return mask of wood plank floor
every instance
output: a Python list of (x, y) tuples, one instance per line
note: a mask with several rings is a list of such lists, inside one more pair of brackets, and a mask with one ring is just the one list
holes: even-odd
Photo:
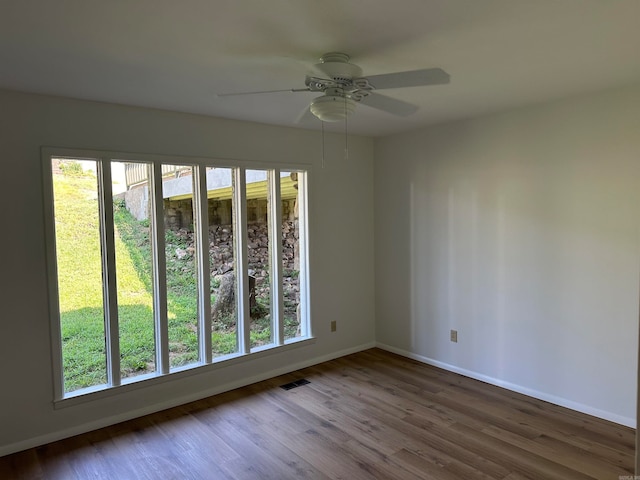
[[(633, 476), (634, 430), (495, 387), (379, 350), (372, 349), (190, 404), (1, 458), (0, 479), (218, 479), (281, 479), (296, 478), (329, 479), (503, 479), (507, 480), (574, 479), (618, 480), (622, 476)], [(279, 386), (305, 377), (311, 383), (286, 391)]]

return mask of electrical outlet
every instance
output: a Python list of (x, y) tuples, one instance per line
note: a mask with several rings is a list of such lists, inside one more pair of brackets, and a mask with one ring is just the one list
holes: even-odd
[(450, 338), (451, 342), (457, 343), (458, 339), (458, 334), (457, 330), (451, 330), (450, 333)]
[(335, 320), (333, 322), (332, 320), (330, 326), (331, 332), (336, 332), (337, 328), (337, 323)]

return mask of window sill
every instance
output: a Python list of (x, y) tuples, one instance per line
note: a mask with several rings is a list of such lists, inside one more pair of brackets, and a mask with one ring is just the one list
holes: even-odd
[(120, 386), (109, 386), (103, 385), (87, 388), (72, 392), (63, 398), (53, 402), (54, 409), (62, 409), (89, 402), (123, 394), (143, 388), (146, 388), (178, 380), (195, 375), (199, 375), (251, 361), (256, 360), (314, 344), (316, 340), (313, 336), (299, 339), (289, 339), (285, 345), (277, 346), (270, 345), (262, 346), (246, 354), (233, 354), (214, 358), (213, 363), (209, 364), (192, 364), (176, 368), (167, 374), (152, 373), (138, 376), (127, 379)]

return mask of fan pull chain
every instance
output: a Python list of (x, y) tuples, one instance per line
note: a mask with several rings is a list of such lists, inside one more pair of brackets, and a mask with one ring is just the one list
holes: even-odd
[(344, 160), (348, 160), (349, 156), (348, 147), (348, 121), (347, 100), (345, 96), (344, 99), (344, 108), (345, 118), (344, 122), (345, 130), (345, 145)]
[(324, 121), (321, 121), (321, 128), (322, 136), (321, 134), (322, 142), (322, 161), (321, 165), (323, 170), (325, 167), (325, 138), (324, 125)]

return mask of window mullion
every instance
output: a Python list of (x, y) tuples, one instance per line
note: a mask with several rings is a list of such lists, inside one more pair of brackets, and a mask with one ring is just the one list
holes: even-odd
[(211, 299), (209, 253), (209, 230), (207, 184), (206, 167), (202, 165), (195, 167), (194, 198), (193, 205), (194, 211), (196, 242), (198, 246), (197, 255), (198, 302), (199, 328), (199, 338), (200, 360), (204, 363), (211, 363), (212, 359), (211, 338)]
[(237, 287), (236, 310), (237, 308), (237, 330), (239, 353), (246, 354), (250, 352), (250, 324), (249, 283), (248, 279), (247, 226), (246, 175), (246, 170), (243, 168), (236, 168), (233, 173), (234, 175), (234, 184), (233, 193), (236, 207), (234, 218), (234, 237), (236, 256), (235, 262), (236, 268), (235, 272)]
[(273, 342), (277, 345), (283, 345), (285, 339), (284, 330), (283, 287), (282, 246), (282, 207), (280, 183), (280, 169), (268, 170), (268, 196), (269, 218), (268, 225), (269, 229), (268, 233), (269, 239), (269, 259), (271, 283), (271, 292), (272, 296), (271, 309), (272, 327), (274, 334)]
[(299, 242), (299, 274), (300, 296), (300, 321), (301, 335), (305, 337), (312, 335), (311, 327), (310, 306), (310, 278), (308, 269), (309, 267), (309, 235), (308, 212), (308, 197), (309, 193), (308, 180), (308, 176), (306, 172), (298, 172), (298, 220)]
[(109, 385), (115, 386), (120, 385), (121, 380), (120, 367), (119, 330), (116, 274), (115, 263), (115, 232), (113, 214), (113, 204), (111, 166), (108, 159), (104, 158), (98, 162), (98, 178), (100, 197), (100, 203), (102, 258), (102, 267), (104, 299), (105, 339), (107, 358), (107, 377)]
[(167, 310), (166, 258), (165, 245), (162, 168), (160, 163), (154, 163), (149, 166), (151, 171), (149, 176), (152, 180), (150, 187), (150, 235), (153, 257), (153, 275), (155, 336), (156, 352), (156, 371), (160, 374), (168, 374), (170, 370), (169, 359), (168, 325)]

